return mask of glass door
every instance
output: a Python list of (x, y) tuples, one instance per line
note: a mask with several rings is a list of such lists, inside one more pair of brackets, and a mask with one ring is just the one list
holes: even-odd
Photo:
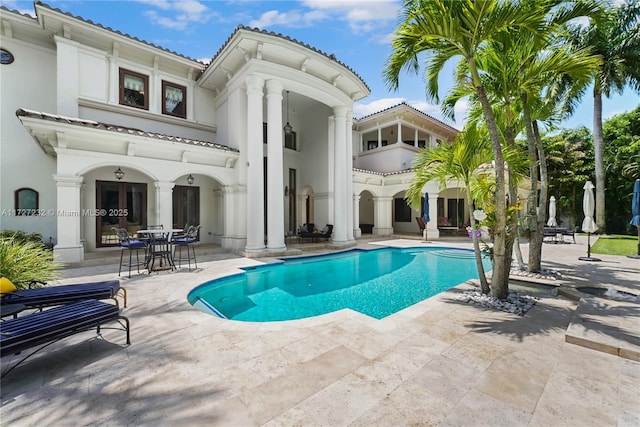
[(186, 224), (196, 226), (200, 224), (199, 213), (199, 187), (187, 186), (180, 186), (176, 185), (173, 190), (173, 228), (183, 228)]
[(146, 224), (146, 210), (147, 185), (143, 183), (137, 183), (102, 181), (96, 181), (96, 206), (100, 213), (96, 225), (96, 247), (103, 247), (118, 245), (117, 237), (111, 227), (126, 228), (129, 234), (133, 235)]

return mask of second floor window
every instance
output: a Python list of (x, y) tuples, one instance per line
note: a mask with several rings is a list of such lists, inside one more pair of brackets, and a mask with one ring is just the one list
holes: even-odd
[(123, 69), (120, 69), (119, 81), (120, 93), (120, 104), (149, 110), (148, 90), (148, 76)]
[(169, 82), (163, 81), (162, 84), (163, 101), (162, 110), (163, 114), (186, 118), (186, 87), (178, 85)]

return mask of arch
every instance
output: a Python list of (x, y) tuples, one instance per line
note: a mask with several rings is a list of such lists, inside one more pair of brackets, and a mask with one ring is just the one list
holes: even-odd
[(20, 216), (27, 215), (37, 215), (39, 210), (39, 192), (32, 188), (27, 187), (23, 187), (18, 189), (14, 191), (14, 203), (15, 211), (16, 215)]
[(362, 234), (372, 234), (375, 223), (374, 209), (374, 198), (378, 196), (368, 190), (364, 190), (360, 192), (359, 209), (359, 223), (358, 225), (362, 232)]

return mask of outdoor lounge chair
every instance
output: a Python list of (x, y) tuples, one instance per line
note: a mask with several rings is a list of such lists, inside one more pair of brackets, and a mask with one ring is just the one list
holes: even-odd
[[(119, 280), (110, 280), (108, 281), (83, 283), (79, 284), (52, 286), (46, 286), (37, 288), (19, 289), (12, 292), (6, 293), (0, 298), (0, 304), (4, 305), (15, 304), (21, 304), (28, 308), (32, 308), (41, 309), (45, 307), (67, 304), (79, 301), (90, 299), (102, 300), (105, 299), (112, 299), (119, 305), (117, 298), (118, 294), (122, 297), (124, 307), (126, 307), (126, 289), (120, 286)], [(33, 281), (30, 285), (37, 283), (43, 283)]]
[(122, 330), (126, 331), (126, 344), (130, 345), (130, 335), (129, 320), (120, 314), (119, 306), (95, 300), (87, 300), (61, 306), (0, 322), (0, 357), (18, 353), (36, 346), (41, 346), (26, 356), (2, 373), (2, 378), (17, 366), (38, 351), (59, 340), (80, 332), (96, 328), (99, 335), (102, 324), (109, 322), (117, 321), (120, 325)]

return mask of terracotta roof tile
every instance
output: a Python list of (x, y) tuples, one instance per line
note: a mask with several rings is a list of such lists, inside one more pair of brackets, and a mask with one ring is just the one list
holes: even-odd
[(69, 124), (83, 127), (133, 135), (186, 144), (213, 148), (218, 150), (238, 152), (238, 150), (224, 145), (207, 141), (198, 140), (175, 136), (150, 132), (138, 129), (84, 119), (74, 118), (26, 109), (18, 109), (15, 116), (22, 117), (27, 117)]

